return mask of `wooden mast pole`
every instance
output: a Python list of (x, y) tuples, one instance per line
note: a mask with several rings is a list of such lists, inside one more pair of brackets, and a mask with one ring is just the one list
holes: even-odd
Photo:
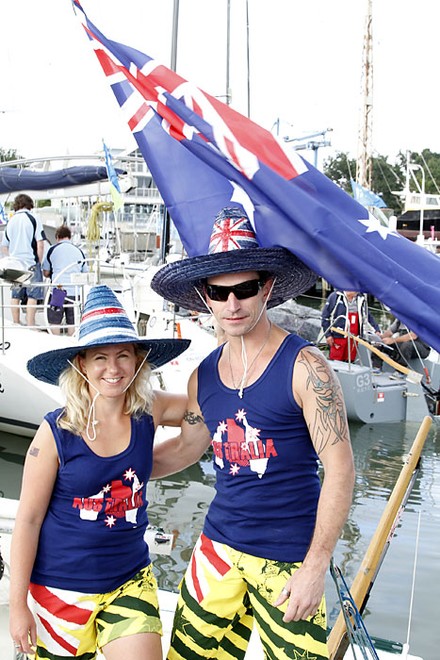
[[(377, 574), (394, 532), (398, 517), (404, 507), (417, 473), (421, 452), (433, 420), (427, 416), (423, 420), (409, 453), (406, 457), (405, 462), (366, 553), (350, 590), (353, 599), (360, 613), (364, 610)], [(330, 660), (342, 660), (349, 645), (348, 637), (343, 613), (341, 611), (329, 636), (328, 642), (329, 656)]]

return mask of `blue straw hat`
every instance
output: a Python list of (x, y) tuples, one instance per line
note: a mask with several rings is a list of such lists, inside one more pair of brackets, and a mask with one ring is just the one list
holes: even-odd
[(187, 258), (164, 266), (156, 273), (151, 282), (151, 288), (164, 298), (186, 309), (207, 312), (204, 302), (203, 283), (206, 278), (225, 273), (252, 271), (265, 271), (277, 277), (267, 307), (271, 308), (299, 295), (309, 289), (317, 279), (317, 275), (293, 254), (284, 248), (263, 248), (259, 246), (255, 233), (249, 220), (241, 208), (224, 208), (216, 218), (211, 236), (208, 254)]
[(135, 344), (148, 354), (147, 361), (153, 368), (157, 368), (174, 359), (189, 347), (190, 340), (176, 339), (144, 339), (139, 337), (125, 310), (112, 290), (104, 285), (92, 287), (85, 303), (79, 330), (79, 340), (77, 345), (45, 352), (35, 356), (28, 361), (27, 368), (30, 374), (44, 382), (56, 385), (60, 375), (77, 354), (85, 350), (97, 346), (113, 344)]

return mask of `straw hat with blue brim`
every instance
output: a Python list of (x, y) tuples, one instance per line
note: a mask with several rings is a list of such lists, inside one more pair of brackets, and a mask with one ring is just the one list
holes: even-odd
[(317, 278), (316, 274), (294, 255), (283, 247), (264, 248), (260, 247), (250, 221), (241, 208), (224, 208), (216, 217), (210, 241), (208, 254), (187, 258), (164, 266), (156, 273), (151, 282), (152, 289), (164, 298), (189, 310), (207, 312), (207, 307), (204, 301), (204, 284), (207, 278), (222, 274), (251, 271), (267, 272), (276, 278), (267, 307), (271, 308), (297, 296), (311, 288)]
[(77, 345), (45, 352), (35, 356), (28, 361), (27, 366), (29, 373), (41, 381), (51, 384), (57, 385), (60, 375), (69, 364), (79, 353), (90, 348), (113, 344), (134, 344), (147, 353), (147, 359), (152, 368), (157, 368), (174, 359), (189, 347), (190, 340), (180, 339), (148, 339), (139, 337), (126, 312), (113, 291), (105, 285), (92, 287), (86, 299), (79, 329), (79, 339)]

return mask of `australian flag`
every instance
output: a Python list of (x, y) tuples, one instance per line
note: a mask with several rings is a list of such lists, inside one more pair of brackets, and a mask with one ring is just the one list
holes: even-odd
[(287, 248), (336, 288), (368, 292), (386, 304), (396, 316), (430, 345), (440, 351), (440, 258), (382, 225), (360, 204), (304, 159), (288, 145), (280, 142), (269, 132), (142, 52), (108, 39), (89, 21), (78, 0), (72, 1), (97, 57), (163, 198), (189, 256), (208, 253), (209, 242), (215, 216), (224, 207), (237, 206), (243, 208), (252, 222), (260, 245), (264, 247), (279, 246)]

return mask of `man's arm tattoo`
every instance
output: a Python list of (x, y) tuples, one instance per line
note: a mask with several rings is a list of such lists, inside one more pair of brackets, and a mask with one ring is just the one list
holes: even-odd
[(186, 410), (184, 414), (183, 419), (188, 423), (192, 425), (194, 425), (201, 422), (205, 422), (202, 416), (197, 414), (194, 412), (187, 410)]
[(36, 457), (39, 455), (39, 451), (40, 451), (38, 447), (31, 446), (29, 450), (29, 455), (32, 456)]
[(318, 456), (329, 443), (334, 444), (347, 441), (347, 426), (344, 402), (340, 385), (335, 376), (326, 363), (325, 358), (307, 351), (303, 351), (299, 360), (307, 369), (308, 375), (306, 389), (313, 389), (316, 405), (314, 418), (309, 424), (309, 428)]

